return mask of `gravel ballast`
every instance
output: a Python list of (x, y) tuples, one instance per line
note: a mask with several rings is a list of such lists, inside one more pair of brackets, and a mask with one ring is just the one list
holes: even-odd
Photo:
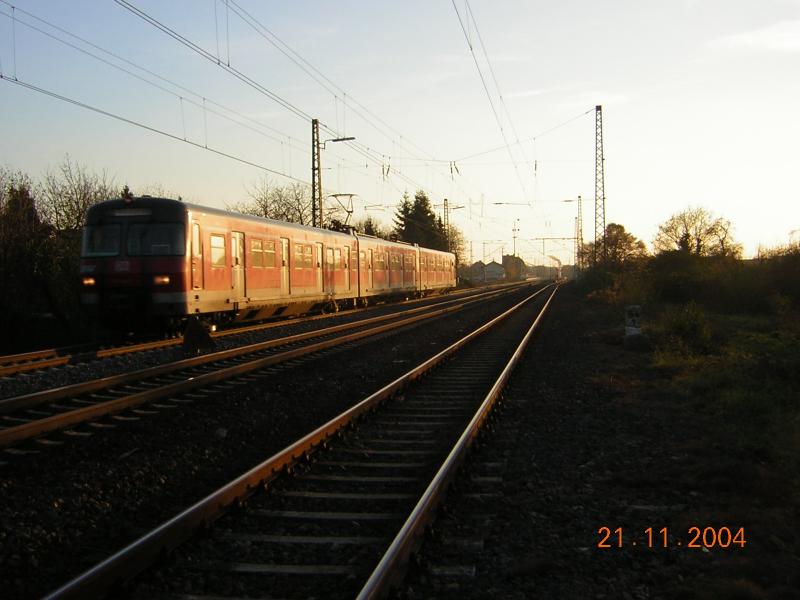
[[(557, 295), (550, 314), (512, 380), (490, 430), (472, 453), (418, 558), (418, 565), (408, 575), (401, 594), (408, 598), (691, 598), (781, 599), (800, 598), (800, 548), (795, 533), (800, 511), (797, 497), (776, 468), (752, 456), (734, 455), (724, 438), (718, 416), (668, 392), (668, 376), (652, 369), (650, 353), (626, 350), (622, 344), (623, 310), (588, 303), (565, 287)], [(743, 527), (745, 546), (690, 548), (690, 527), (719, 529), (724, 526), (735, 532)], [(609, 548), (600, 548), (602, 526), (610, 528)], [(647, 548), (647, 527), (653, 530), (654, 548)], [(668, 530), (668, 548), (660, 542), (662, 527)], [(623, 544), (618, 548), (616, 528), (622, 528)]]
[[(171, 409), (158, 409), (159, 415), (142, 415), (138, 421), (103, 420), (100, 425), (115, 425), (113, 429), (81, 427), (92, 436), (67, 440), (60, 447), (42, 446), (37, 454), (10, 457), (0, 470), (0, 583), (4, 598), (39, 597), (84, 570), (334, 416), (434, 354), (498, 312), (497, 302), (489, 306), (472, 307), (436, 321), (407, 329), (396, 335), (382, 335), (376, 340), (360, 342), (343, 351), (327, 351), (320, 359), (299, 359), (294, 367), (245, 385), (233, 386)], [(509, 307), (513, 301), (507, 297), (499, 303)]]

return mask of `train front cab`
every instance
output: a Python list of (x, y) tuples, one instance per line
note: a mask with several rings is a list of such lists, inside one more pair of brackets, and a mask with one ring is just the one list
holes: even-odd
[(95, 205), (88, 210), (83, 236), (80, 269), (82, 306), (99, 321), (116, 329), (122, 328), (160, 326), (163, 321), (187, 314), (187, 286), (188, 248), (186, 232), (186, 209), (177, 201), (152, 202), (149, 198), (137, 201), (111, 200)]

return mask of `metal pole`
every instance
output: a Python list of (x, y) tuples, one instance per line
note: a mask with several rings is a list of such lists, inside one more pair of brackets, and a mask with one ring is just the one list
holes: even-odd
[[(312, 227), (322, 227), (323, 218), (322, 209), (322, 188), (321, 175), (320, 152), (319, 119), (312, 119), (312, 217)], [(318, 206), (319, 208), (319, 217), (318, 214)]]
[(451, 249), (450, 242), (449, 219), (449, 208), (448, 199), (444, 198), (443, 202), (444, 206), (444, 226), (448, 253)]
[(600, 255), (604, 261), (607, 257), (607, 253), (605, 241), (605, 207), (604, 184), (604, 165), (603, 144), (602, 121), (602, 105), (596, 105), (596, 134), (595, 138), (596, 150), (595, 193), (595, 240), (593, 262), (596, 266), (598, 262), (598, 246), (601, 246)]

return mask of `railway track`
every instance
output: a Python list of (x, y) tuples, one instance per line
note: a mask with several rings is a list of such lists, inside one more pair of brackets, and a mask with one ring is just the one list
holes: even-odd
[[(382, 597), (402, 575), (403, 569), (470, 445), (501, 392), (556, 291), (554, 287), (540, 290), (324, 425), (50, 594), (48, 598), (94, 597), (118, 593), (119, 586), (172, 550), (172, 565), (147, 573), (125, 589), (135, 597), (160, 597), (187, 594), (214, 597), (268, 596), (273, 597)], [(206, 536), (195, 536), (213, 523)]]
[[(10, 355), (0, 356), (0, 377), (11, 377), (18, 374), (106, 359), (123, 355), (178, 346), (183, 343), (183, 337), (159, 340), (99, 348), (97, 344), (91, 343), (35, 351)], [(276, 321), (249, 325), (210, 332), (211, 338), (218, 339), (239, 335), (243, 335), (303, 323), (308, 323), (333, 318), (330, 313), (305, 316), (287, 321)], [(410, 300), (391, 305), (393, 309), (403, 310), (407, 306), (419, 303), (434, 304), (443, 300), (442, 295)], [(363, 309), (350, 309), (339, 312), (336, 316), (341, 317), (372, 312), (386, 305), (380, 305)], [(476, 293), (471, 290), (467, 292), (458, 292), (447, 296), (465, 297)]]
[[(63, 439), (42, 438), (45, 434), (66, 430), (66, 436), (86, 436), (86, 432), (71, 431), (77, 425), (110, 415), (118, 421), (136, 420), (159, 410), (171, 408), (177, 402), (192, 402), (192, 393), (211, 386), (245, 384), (253, 378), (270, 376), (278, 366), (301, 357), (400, 329), (430, 319), (435, 319), (496, 296), (512, 292), (508, 290), (498, 290), (407, 310), (400, 315), (392, 314), (377, 316), (318, 330), (203, 355), (136, 371), (0, 400), (0, 448), (7, 448), (32, 439), (42, 445), (62, 445)], [(15, 448), (12, 452), (24, 454), (33, 451)]]

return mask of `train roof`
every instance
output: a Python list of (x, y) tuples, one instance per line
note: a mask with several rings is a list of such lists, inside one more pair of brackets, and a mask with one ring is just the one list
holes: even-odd
[[(110, 211), (124, 211), (129, 216), (136, 216), (137, 209), (149, 212), (137, 216), (154, 216), (159, 219), (179, 218), (189, 211), (226, 217), (232, 216), (256, 223), (266, 223), (300, 231), (322, 233), (351, 239), (355, 237), (363, 239), (373, 239), (379, 243), (393, 245), (400, 247), (414, 247), (418, 245), (405, 242), (388, 240), (365, 234), (361, 234), (355, 231), (351, 234), (252, 215), (245, 214), (189, 203), (174, 199), (148, 196), (142, 196), (129, 199), (120, 198), (106, 200), (91, 206), (87, 211), (86, 220), (87, 224), (97, 223), (102, 217)], [(444, 251), (421, 247), (423, 250), (451, 255), (451, 253)]]

